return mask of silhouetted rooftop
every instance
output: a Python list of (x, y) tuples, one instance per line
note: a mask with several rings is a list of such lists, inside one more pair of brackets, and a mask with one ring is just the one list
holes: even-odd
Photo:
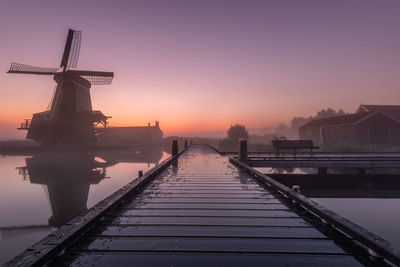
[(352, 124), (356, 123), (362, 119), (363, 119), (373, 113), (374, 112), (363, 112), (361, 113), (349, 114), (320, 119), (316, 119), (311, 121), (300, 127), (300, 128), (313, 127), (327, 126), (336, 125), (341, 125)]
[(356, 111), (359, 113), (364, 111), (365, 112), (372, 112), (379, 111), (385, 113), (398, 119), (400, 119), (400, 105), (360, 105), (359, 109)]

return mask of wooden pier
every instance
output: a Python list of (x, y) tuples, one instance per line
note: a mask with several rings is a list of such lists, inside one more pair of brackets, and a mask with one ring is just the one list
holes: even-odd
[(270, 264), (274, 266), (377, 266), (400, 263), (399, 253), (392, 249), (388, 243), (366, 230), (327, 210), (296, 192), (261, 174), (242, 162), (222, 156), (207, 146), (191, 146), (191, 147), (157, 166), (101, 202), (84, 214), (74, 219), (6, 264), (10, 266), (27, 266), (47, 264), (51, 266), (83, 265), (98, 266), (264, 266)]

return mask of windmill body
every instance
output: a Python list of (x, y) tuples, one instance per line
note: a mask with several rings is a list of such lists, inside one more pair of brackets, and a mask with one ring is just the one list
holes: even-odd
[(12, 63), (9, 73), (45, 75), (53, 75), (57, 85), (48, 110), (33, 114), (32, 120), (25, 120), (18, 129), (27, 130), (27, 139), (32, 139), (40, 142), (44, 144), (73, 144), (92, 143), (96, 142), (95, 132), (101, 127), (106, 127), (108, 117), (104, 115), (101, 111), (92, 111), (90, 92), (91, 85), (110, 84), (114, 76), (113, 72), (104, 72), (80, 70), (70, 70), (71, 67), (75, 68), (79, 55), (81, 31), (69, 30), (62, 60), (59, 68), (44, 68), (16, 63)]

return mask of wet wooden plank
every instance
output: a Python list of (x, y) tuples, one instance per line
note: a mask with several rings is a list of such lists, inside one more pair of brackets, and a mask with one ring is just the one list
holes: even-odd
[(236, 210), (238, 209), (257, 210), (289, 210), (286, 206), (280, 203), (278, 204), (269, 202), (260, 204), (243, 204), (221, 203), (163, 203), (141, 202), (135, 202), (123, 207), (126, 209), (137, 209), (141, 208), (152, 209), (208, 209)]
[(224, 182), (206, 181), (201, 180), (199, 181), (189, 181), (179, 182), (171, 180), (168, 181), (165, 179), (162, 180), (160, 180), (157, 182), (151, 183), (154, 185), (173, 185), (171, 184), (178, 185), (197, 185), (201, 186), (204, 185), (215, 186), (213, 185), (220, 186), (228, 186), (233, 185), (231, 186), (244, 185), (259, 185), (255, 182), (244, 184), (239, 181), (236, 180)]
[(218, 267), (225, 266), (240, 267), (244, 266), (261, 267), (269, 266), (284, 267), (304, 267), (317, 266), (332, 267), (363, 266), (351, 256), (345, 255), (341, 255), (305, 254), (263, 254), (259, 253), (245, 254), (221, 253), (193, 253), (171, 252), (115, 252), (111, 253), (103, 252), (89, 252), (77, 253), (69, 252), (64, 255), (63, 260), (59, 260), (52, 263), (51, 266), (128, 266), (132, 266), (133, 261), (138, 266), (143, 266), (154, 267), (165, 266), (184, 267), (188, 266), (195, 267)]
[(171, 189), (188, 190), (242, 190), (255, 189), (259, 190), (261, 186), (255, 185), (236, 185), (238, 186), (232, 185), (225, 185), (227, 186), (221, 185), (198, 185), (178, 185), (173, 184), (169, 185), (153, 185), (149, 187), (148, 188), (148, 189), (153, 190), (167, 190)]
[(132, 210), (127, 210), (117, 215), (120, 216), (172, 216), (179, 217), (186, 216), (199, 217), (203, 216), (208, 217), (257, 217), (272, 218), (276, 217), (283, 218), (299, 218), (299, 216), (292, 212), (288, 210), (242, 210), (238, 209), (234, 210), (221, 210), (199, 209), (194, 210), (192, 209), (134, 209)]
[(137, 237), (133, 238), (125, 237), (103, 237), (87, 238), (75, 246), (69, 249), (71, 251), (86, 251), (90, 250), (103, 251), (172, 251), (177, 252), (181, 251), (186, 252), (220, 252), (255, 253), (259, 252), (266, 253), (301, 253), (346, 254), (344, 250), (339, 247), (331, 240), (317, 239), (286, 239), (264, 238), (229, 238), (177, 237), (159, 237)]
[(109, 218), (112, 220), (103, 222), (112, 225), (210, 225), (231, 226), (229, 225), (238, 226), (261, 226), (280, 227), (284, 226), (305, 227), (310, 227), (311, 225), (302, 219), (298, 218), (248, 218), (220, 217), (209, 217), (205, 218), (199, 217), (192, 217), (188, 216), (184, 217), (148, 217), (144, 216), (142, 217), (125, 217)]
[[(164, 193), (169, 194), (167, 193), (184, 194), (212, 194), (248, 194), (264, 194), (265, 190), (261, 188), (257, 189), (250, 190), (234, 189), (215, 189), (209, 188), (211, 189), (166, 189), (160, 190)], [(149, 189), (150, 190), (146, 190), (146, 192), (151, 193), (155, 193), (160, 192), (159, 190)]]
[(327, 239), (323, 234), (316, 229), (311, 227), (308, 228), (304, 227), (297, 228), (297, 227), (253, 227), (229, 226), (171, 226), (167, 225), (161, 226), (153, 226), (141, 225), (139, 226), (107, 226), (104, 228), (99, 228), (92, 231), (89, 235), (102, 236), (171, 236), (178, 236), (217, 237), (253, 237), (258, 238), (262, 237), (267, 238), (282, 238)]
[(198, 182), (223, 183), (232, 183), (239, 182), (242, 184), (256, 184), (256, 183), (253, 178), (252, 180), (251, 178), (241, 179), (233, 177), (217, 178), (194, 178), (187, 177), (183, 178), (179, 178), (181, 179), (175, 178), (160, 178), (158, 181), (166, 182), (171, 183), (194, 183)]
[(270, 197), (273, 195), (267, 192), (254, 194), (244, 193), (234, 193), (236, 194), (228, 193), (192, 193), (188, 194), (180, 193), (176, 193), (154, 192), (150, 192), (146, 191), (141, 194), (141, 197), (148, 197), (152, 198), (159, 197), (182, 197), (189, 198), (187, 197), (202, 198), (240, 198), (244, 199), (255, 198), (261, 198)]
[(149, 198), (151, 197), (145, 198), (140, 197), (136, 198), (134, 202), (138, 202), (145, 201), (149, 203), (174, 203), (178, 202), (189, 203), (228, 203), (235, 204), (239, 203), (248, 204), (252, 204), (273, 203), (277, 204), (282, 203), (274, 197), (257, 198), (228, 198), (230, 197), (222, 198), (210, 198), (188, 197), (159, 197)]

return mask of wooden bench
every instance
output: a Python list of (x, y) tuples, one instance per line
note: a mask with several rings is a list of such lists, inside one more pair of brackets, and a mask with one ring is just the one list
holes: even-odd
[(283, 149), (288, 149), (292, 150), (294, 155), (296, 155), (296, 150), (299, 149), (310, 149), (311, 156), (314, 148), (315, 149), (319, 148), (320, 147), (314, 145), (312, 140), (272, 140), (272, 144), (275, 152), (278, 156), (279, 155), (279, 151)]

